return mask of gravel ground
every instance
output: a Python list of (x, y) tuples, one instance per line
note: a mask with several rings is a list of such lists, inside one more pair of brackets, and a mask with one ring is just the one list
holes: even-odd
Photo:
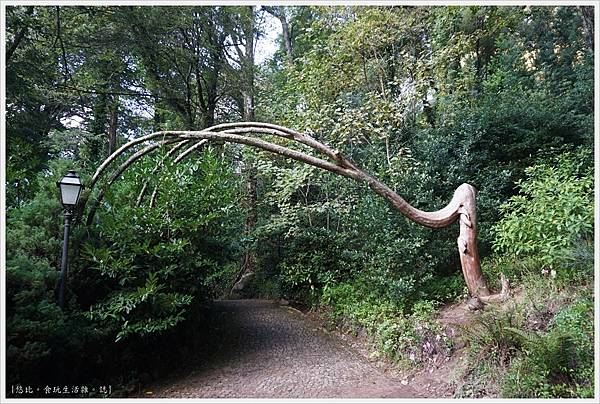
[(374, 367), (363, 357), (339, 339), (323, 331), (316, 324), (294, 309), (263, 300), (229, 300), (215, 302), (208, 315), (207, 330), (211, 346), (205, 346), (205, 352), (184, 365), (180, 374), (146, 389), (142, 395), (146, 397), (191, 398), (403, 398), (421, 396), (410, 385)]

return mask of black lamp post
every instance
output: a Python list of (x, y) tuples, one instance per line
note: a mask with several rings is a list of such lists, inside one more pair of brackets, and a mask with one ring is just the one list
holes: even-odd
[(68, 251), (69, 232), (71, 220), (73, 215), (74, 209), (78, 202), (81, 191), (83, 186), (79, 178), (74, 170), (69, 170), (68, 174), (60, 181), (56, 183), (60, 190), (61, 202), (64, 208), (64, 217), (65, 221), (64, 226), (64, 236), (62, 252), (61, 271), (59, 294), (59, 307), (64, 311), (64, 297), (67, 273)]

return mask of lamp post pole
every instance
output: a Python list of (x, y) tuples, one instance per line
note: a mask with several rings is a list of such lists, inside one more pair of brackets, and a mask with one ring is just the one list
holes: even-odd
[(56, 183), (60, 190), (60, 196), (64, 211), (64, 235), (62, 253), (60, 281), (58, 299), (58, 303), (61, 311), (64, 311), (65, 292), (67, 275), (68, 255), (69, 233), (72, 218), (80, 196), (81, 190), (84, 186), (74, 170), (69, 170), (68, 174)]
[(62, 252), (61, 271), (61, 275), (59, 293), (59, 306), (62, 312), (64, 310), (64, 299), (66, 283), (67, 273), (68, 257), (68, 253), (69, 233), (72, 214), (71, 210), (65, 210), (64, 217), (64, 235)]

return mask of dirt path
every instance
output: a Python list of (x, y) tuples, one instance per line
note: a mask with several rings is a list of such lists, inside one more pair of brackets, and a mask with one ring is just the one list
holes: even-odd
[(372, 365), (363, 357), (339, 339), (325, 332), (300, 313), (291, 308), (260, 300), (232, 300), (216, 302), (208, 315), (207, 332), (211, 333), (212, 346), (206, 347), (206, 353), (185, 367), (191, 369), (177, 377), (146, 389), (144, 397), (193, 398), (392, 398), (419, 397), (416, 389), (390, 374), (386, 374)]

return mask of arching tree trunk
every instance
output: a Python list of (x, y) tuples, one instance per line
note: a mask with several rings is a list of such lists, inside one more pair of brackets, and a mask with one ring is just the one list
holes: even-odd
[[(468, 184), (463, 184), (458, 187), (448, 205), (438, 211), (430, 212), (420, 210), (412, 206), (381, 181), (360, 169), (337, 151), (307, 135), (277, 125), (255, 122), (242, 122), (238, 123), (216, 125), (203, 131), (168, 131), (154, 133), (131, 141), (121, 147), (101, 164), (93, 177), (89, 187), (82, 196), (80, 210), (83, 210), (93, 188), (108, 166), (120, 155), (135, 145), (159, 138), (164, 142), (192, 140), (211, 140), (231, 142), (258, 148), (320, 168), (354, 180), (368, 184), (371, 189), (385, 199), (397, 210), (411, 220), (421, 225), (435, 229), (443, 228), (459, 220), (460, 232), (457, 241), (464, 279), (471, 295), (491, 299), (490, 292), (481, 271), (479, 256), (477, 248), (476, 191), (474, 187)], [(327, 158), (327, 160), (251, 136), (253, 133), (274, 135), (295, 141), (311, 148)], [(109, 178), (109, 183), (115, 180), (132, 161), (134, 155)], [(93, 218), (93, 209), (88, 217), (88, 224)], [(95, 207), (99, 204), (102, 192), (96, 200)]]

